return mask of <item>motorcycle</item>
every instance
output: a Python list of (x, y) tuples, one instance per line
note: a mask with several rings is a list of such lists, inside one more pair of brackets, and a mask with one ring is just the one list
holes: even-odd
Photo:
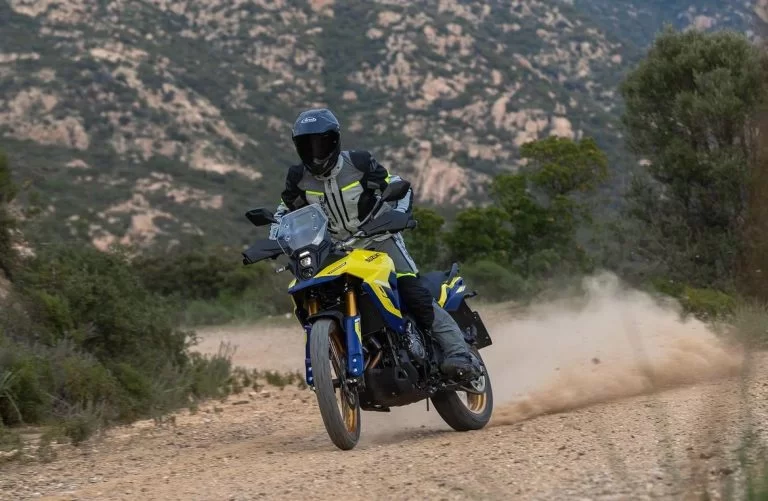
[[(456, 431), (479, 430), (489, 422), (493, 408), (493, 395), (490, 379), (479, 351), (493, 343), (479, 314), (468, 306), (467, 299), (478, 294), (468, 290), (456, 263), (447, 272), (435, 271), (421, 275), (421, 279), (439, 304), (456, 320), (480, 368), (480, 374), (470, 381), (450, 379), (439, 370), (442, 355), (440, 345), (419, 330), (401, 301), (394, 264), (386, 253), (351, 247), (361, 239), (414, 228), (417, 224), (410, 214), (390, 210), (364, 221), (354, 235), (344, 242), (334, 242), (328, 231), (328, 219), (320, 205), (311, 204), (282, 216), (275, 239), (262, 239), (241, 253), (244, 266), (286, 254), (290, 261), (276, 272), (291, 271), (294, 276), (288, 287), (294, 306), (294, 315), (305, 330), (305, 377), (308, 387), (315, 393), (325, 428), (332, 442), (341, 450), (351, 450), (358, 442), (361, 431), (361, 411), (389, 412), (391, 408), (427, 400), (427, 409), (430, 400), (443, 420)], [(370, 215), (377, 214), (385, 203), (402, 199), (411, 187), (407, 181), (395, 181), (386, 186)], [(247, 211), (245, 217), (256, 227), (278, 223), (272, 212), (262, 207)]]

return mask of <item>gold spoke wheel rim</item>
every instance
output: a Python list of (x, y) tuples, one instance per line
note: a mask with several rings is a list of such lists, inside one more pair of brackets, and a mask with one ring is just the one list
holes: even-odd
[(485, 391), (486, 382), (485, 379), (485, 374), (470, 384), (475, 388), (483, 393), (462, 392), (466, 397), (466, 401), (460, 398), (467, 409), (476, 414), (482, 414), (486, 408), (488, 400)]
[[(334, 387), (334, 391), (337, 396), (337, 403), (340, 407), (345, 426), (348, 432), (353, 433), (358, 429), (359, 424), (358, 420), (359, 416), (355, 405), (350, 405), (346, 397), (343, 390), (340, 386), (338, 393)], [(331, 362), (333, 371), (338, 379), (341, 380), (340, 374), (343, 374), (344, 368), (340, 365), (345, 353), (343, 344), (338, 336), (338, 331), (334, 330), (331, 334), (330, 339)]]

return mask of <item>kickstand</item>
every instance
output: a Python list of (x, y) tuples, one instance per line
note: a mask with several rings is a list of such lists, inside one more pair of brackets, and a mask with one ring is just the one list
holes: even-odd
[(431, 411), (430, 410), (429, 400), (431, 399), (427, 398), (426, 401), (427, 412)]

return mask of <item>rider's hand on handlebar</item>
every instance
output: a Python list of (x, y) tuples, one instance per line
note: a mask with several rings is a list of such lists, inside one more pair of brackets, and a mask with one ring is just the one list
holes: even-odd
[(336, 250), (343, 250), (348, 249), (358, 241), (361, 238), (365, 236), (365, 233), (361, 230), (359, 230), (351, 237), (345, 241), (336, 243), (335, 246)]

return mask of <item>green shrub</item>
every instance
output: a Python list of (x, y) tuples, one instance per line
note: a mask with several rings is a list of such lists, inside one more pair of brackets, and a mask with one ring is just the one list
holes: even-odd
[(147, 290), (124, 256), (118, 253), (105, 253), (92, 248), (57, 246), (43, 249), (20, 270), (15, 284), (22, 301), (34, 322), (50, 336), (43, 340), (49, 346), (61, 339), (71, 339), (77, 347), (103, 361), (117, 362), (122, 361), (141, 367), (150, 369), (165, 361), (183, 364), (188, 333), (175, 328), (168, 302)]
[(152, 403), (154, 399), (153, 392), (153, 383), (148, 373), (140, 370), (126, 363), (122, 362), (114, 365), (112, 369), (115, 378), (122, 389), (121, 414), (126, 418), (136, 417), (149, 414), (152, 408)]
[(48, 415), (52, 405), (52, 394), (47, 391), (51, 386), (51, 381), (48, 362), (42, 357), (35, 357), (23, 346), (0, 339), (0, 420), (7, 425), (17, 424), (24, 422), (39, 422), (45, 419)]
[(51, 367), (54, 388), (58, 388), (57, 398), (76, 406), (86, 406), (92, 402), (107, 402), (111, 403), (119, 398), (120, 389), (116, 378), (101, 363), (89, 356), (72, 353)]
[(492, 261), (478, 261), (478, 262), (464, 266), (461, 271), (462, 276), (467, 280), (469, 289), (475, 289), (483, 299), (489, 301), (500, 301), (523, 298), (529, 293), (528, 284), (521, 276)]
[(649, 280), (653, 290), (672, 297), (679, 300), (685, 314), (691, 314), (703, 320), (714, 320), (729, 317), (734, 313), (738, 300), (734, 296), (719, 290), (710, 288), (697, 288), (675, 280), (658, 277)]
[(684, 293), (686, 285), (680, 282), (670, 279), (659, 277), (655, 277), (650, 280), (650, 284), (653, 289), (663, 294), (665, 294), (675, 298), (680, 298)]
[(227, 348), (212, 356), (202, 356), (187, 349), (196, 342), (195, 334), (175, 328), (175, 313), (170, 302), (147, 289), (125, 256), (119, 253), (104, 253), (94, 249), (57, 246), (44, 249), (18, 269), (13, 293), (0, 307), (0, 420), (5, 425), (26, 424), (49, 424), (77, 445), (105, 424), (158, 416), (203, 398), (223, 396), (230, 391), (231, 353)]
[(219, 397), (225, 396), (230, 390), (228, 386), (231, 382), (232, 367), (231, 358), (233, 351), (228, 344), (221, 344), (217, 355), (204, 355), (197, 353), (192, 353), (191, 358), (192, 362), (191, 367), (191, 394), (198, 398)]
[(146, 288), (163, 296), (172, 296), (187, 300), (214, 300), (223, 293), (240, 293), (247, 289), (262, 273), (263, 267), (246, 267), (241, 264), (239, 250), (223, 247), (197, 249), (178, 253), (152, 254), (138, 257), (133, 264)]
[(239, 250), (225, 247), (213, 247), (200, 249), (172, 255), (154, 255), (137, 259), (133, 264), (147, 289), (173, 301), (179, 312), (179, 321), (184, 325), (196, 326), (228, 323), (236, 320), (253, 321), (264, 317), (292, 311), (292, 303), (286, 291), (291, 278), (286, 274), (276, 274), (268, 262), (245, 267), (241, 262)]
[(42, 423), (64, 419), (72, 415), (73, 411), (93, 404), (104, 405), (106, 410), (105, 419), (117, 419), (121, 417), (120, 406), (122, 391), (118, 381), (105, 366), (91, 355), (77, 351), (71, 343), (63, 342), (52, 348), (40, 345), (28, 346), (6, 340), (0, 347), (0, 373), (5, 384), (0, 393), (0, 419), (7, 424), (30, 423)]
[(104, 406), (90, 403), (84, 406), (78, 404), (70, 411), (69, 415), (64, 418), (59, 426), (62, 435), (70, 439), (72, 445), (78, 445), (86, 440), (95, 432), (99, 430), (104, 420)]
[(715, 289), (686, 287), (684, 287), (680, 301), (686, 311), (702, 318), (711, 319), (719, 318), (727, 316), (733, 313), (736, 303), (734, 297)]

